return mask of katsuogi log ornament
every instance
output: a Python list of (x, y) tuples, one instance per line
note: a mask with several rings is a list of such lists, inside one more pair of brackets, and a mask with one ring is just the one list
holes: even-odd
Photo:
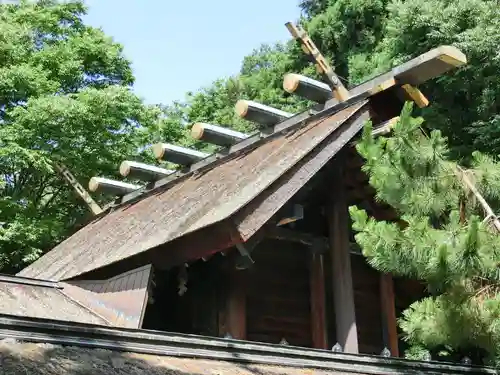
[(170, 144), (164, 143), (155, 144), (152, 148), (154, 154), (157, 159), (168, 161), (172, 163), (177, 164), (184, 166), (188, 166), (209, 156), (209, 154), (199, 151)]
[(324, 103), (333, 98), (333, 92), (329, 85), (323, 82), (301, 75), (293, 73), (289, 73), (285, 75), (283, 82), (283, 89), (287, 92), (318, 103)]
[(225, 147), (230, 146), (243, 140), (249, 137), (249, 134), (242, 133), (237, 131), (214, 125), (199, 122), (194, 124), (191, 129), (191, 136), (195, 139), (203, 141), (217, 145)]
[(89, 182), (89, 190), (92, 192), (98, 192), (111, 195), (120, 196), (130, 193), (141, 188), (141, 186), (137, 185), (114, 180), (100, 177), (92, 177)]
[(159, 167), (142, 163), (131, 161), (123, 161), (120, 166), (119, 171), (122, 176), (147, 181), (156, 181), (163, 178), (169, 176), (176, 171), (166, 169)]
[(245, 119), (259, 124), (265, 126), (271, 126), (276, 124), (284, 120), (293, 116), (293, 114), (268, 106), (256, 102), (245, 100), (239, 100), (235, 106), (235, 111), (238, 116)]

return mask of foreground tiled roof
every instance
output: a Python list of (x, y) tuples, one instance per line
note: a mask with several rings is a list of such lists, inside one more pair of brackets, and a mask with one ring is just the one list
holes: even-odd
[(46, 318), (85, 323), (104, 325), (109, 324), (106, 320), (72, 299), (59, 288), (53, 287), (30, 285), (11, 282), (0, 282), (0, 314), (8, 314), (12, 315), (36, 318)]
[[(21, 276), (57, 280), (67, 279), (135, 255), (226, 219), (248, 204), (274, 183), (282, 184), (287, 182), (276, 182), (311, 153), (317, 152), (327, 145), (324, 141), (338, 128), (358, 111), (368, 112), (365, 100), (349, 107), (329, 117), (310, 122), (290, 134), (281, 134), (242, 155), (236, 156), (205, 172), (179, 179), (165, 189), (159, 188), (140, 200), (124, 204), (112, 212), (94, 221), (57, 246), (51, 251), (18, 274)], [(257, 229), (265, 222), (302, 186), (321, 168), (322, 164), (318, 162), (314, 167), (308, 166), (307, 171), (296, 184), (259, 214), (259, 218), (252, 218), (250, 231)], [(361, 121), (352, 136), (361, 128), (365, 121)], [(339, 148), (349, 140), (345, 138)]]
[(418, 374), (493, 375), (498, 373), (493, 368), (432, 361), (417, 361), (363, 354), (351, 354), (286, 345), (263, 343), (186, 334), (112, 327), (44, 319), (0, 315), (0, 374), (28, 374), (32, 375), (71, 374), (77, 375), (92, 374), (170, 374), (187, 375), (208, 374), (258, 374), (262, 375), (329, 374), (346, 374), (397, 375)]
[[(167, 375), (325, 375), (329, 374), (342, 375), (348, 375), (343, 372), (310, 369), (220, 361), (171, 357), (129, 353), (123, 353), (100, 349), (89, 349), (74, 347), (64, 347), (47, 344), (22, 343), (4, 339), (0, 344), (0, 361), (2, 365), (1, 374), (6, 375), (18, 375), (22, 374), (39, 375), (60, 375), (64, 374), (73, 375)], [(349, 373), (349, 375), (356, 375), (356, 373)]]
[(148, 265), (133, 270), (104, 281), (76, 281), (71, 284), (63, 282), (59, 283), (4, 275), (0, 275), (0, 314), (30, 318), (52, 319), (63, 321), (128, 328), (140, 328), (142, 322), (143, 308), (147, 298), (147, 287), (150, 275), (150, 266)]

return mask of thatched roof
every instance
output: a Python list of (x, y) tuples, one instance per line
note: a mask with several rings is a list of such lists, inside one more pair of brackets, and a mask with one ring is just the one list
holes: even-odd
[(194, 359), (126, 353), (100, 349), (91, 349), (76, 347), (65, 347), (48, 344), (21, 343), (10, 339), (0, 341), (0, 358), (1, 374), (6, 375), (19, 375), (23, 374), (36, 375), (154, 375), (204, 375), (208, 374), (215, 375), (323, 375), (331, 374), (342, 375), (348, 374), (340, 372), (310, 369), (240, 363), (199, 359)]
[[(330, 116), (311, 121), (291, 134), (278, 134), (252, 150), (228, 160), (203, 173), (189, 175), (185, 178), (175, 180), (167, 186), (161, 187), (135, 201), (125, 203), (108, 214), (93, 221), (20, 272), (18, 276), (39, 278), (50, 280), (67, 280), (102, 267), (140, 254), (205, 228), (218, 224), (235, 215), (245, 207), (257, 201), (258, 205), (243, 217), (254, 215), (248, 220), (234, 219), (234, 233), (239, 233), (241, 237), (249, 237), (266, 222), (351, 138), (361, 129), (368, 117), (368, 107), (365, 101), (350, 106)], [(286, 187), (277, 199), (272, 199), (269, 204), (260, 198), (268, 198), (265, 192), (277, 190), (282, 186)], [(352, 130), (350, 136), (339, 140), (339, 131), (345, 122), (344, 131)], [(303, 172), (301, 167), (311, 156), (315, 157)], [(324, 149), (331, 149), (326, 157), (316, 155)], [(224, 241), (223, 249), (232, 245)], [(293, 180), (295, 174), (301, 177)], [(332, 148), (330, 144), (339, 145)], [(257, 210), (262, 205), (263, 209)]]
[(401, 85), (417, 85), (466, 63), (466, 56), (455, 47), (441, 46), (392, 69), (388, 72), (350, 89), (348, 99), (340, 103), (333, 98), (301, 113), (284, 117), (265, 131), (260, 132), (191, 165), (179, 175), (168, 176), (142, 188), (138, 188), (120, 199), (120, 204), (99, 217), (19, 273), (19, 276), (61, 281), (68, 280), (128, 259), (138, 266), (154, 262), (153, 258), (170, 258), (171, 263), (177, 264), (209, 255), (246, 241), (268, 221), (330, 160), (358, 133), (367, 119), (386, 121), (399, 114), (406, 95)]

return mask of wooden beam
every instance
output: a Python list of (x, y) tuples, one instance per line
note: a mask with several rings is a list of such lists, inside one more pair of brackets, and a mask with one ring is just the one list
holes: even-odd
[(440, 46), (409, 61), (393, 69), (396, 77), (399, 81), (413, 85), (417, 85), (442, 74), (449, 70), (463, 65), (467, 63), (467, 58), (460, 50), (452, 46)]
[(89, 190), (92, 192), (100, 192), (106, 194), (121, 196), (136, 190), (140, 188), (140, 185), (131, 184), (123, 182), (100, 177), (92, 177), (89, 182)]
[[(376, 125), (372, 130), (372, 133), (373, 137), (381, 136), (389, 134), (400, 119), (400, 116), (396, 116), (388, 120)], [(350, 146), (355, 146), (356, 144), (359, 140), (359, 138), (350, 142)], [(352, 164), (349, 165), (352, 166)]]
[(307, 32), (300, 27), (288, 21), (285, 25), (294, 39), (300, 42), (303, 51), (312, 58), (316, 65), (318, 72), (323, 74), (327, 80), (331, 83), (335, 98), (339, 101), (344, 101), (351, 97), (349, 93), (333, 70), (307, 33)]
[(393, 357), (399, 357), (399, 350), (397, 328), (397, 323), (395, 305), (395, 300), (392, 274), (380, 274), (380, 293), (382, 312), (382, 318), (384, 346), (389, 349)]
[(123, 161), (119, 167), (119, 171), (122, 176), (127, 177), (135, 178), (146, 181), (156, 181), (160, 179), (168, 176), (176, 172), (173, 170), (169, 170), (152, 165), (150, 165), (133, 161)]
[[(305, 245), (309, 247), (313, 250), (319, 253), (324, 253), (330, 248), (329, 241), (327, 237), (313, 235), (313, 234), (303, 232), (299, 232), (292, 230), (284, 228), (277, 227), (266, 232), (266, 237), (270, 239), (293, 242), (298, 243)], [(359, 249), (355, 249), (351, 246), (348, 247), (352, 255), (361, 255)]]
[(288, 118), (293, 117), (293, 114), (268, 106), (253, 101), (245, 100), (238, 100), (235, 106), (235, 111), (238, 116), (245, 119), (249, 121), (255, 122), (264, 126), (271, 126), (276, 124)]
[(319, 103), (324, 103), (333, 97), (333, 91), (328, 84), (302, 75), (291, 73), (289, 73), (284, 76), (283, 84), (283, 88), (286, 92), (291, 93), (312, 101)]
[(229, 285), (229, 290), (226, 307), (227, 331), (234, 339), (246, 340), (246, 290), (245, 286), (246, 284), (244, 278), (247, 275), (242, 271), (233, 270), (231, 273), (231, 279)]
[(328, 349), (326, 316), (325, 293), (324, 259), (323, 254), (314, 251), (311, 252), (310, 269), (310, 283), (311, 305), (311, 326), (313, 347), (320, 349)]
[(402, 98), (402, 99), (406, 101), (407, 100), (415, 102), (415, 103), (419, 108), (423, 108), (428, 106), (429, 105), (429, 101), (423, 93), (417, 88), (409, 84), (405, 84), (401, 86)]
[(181, 165), (186, 166), (190, 165), (205, 158), (209, 156), (209, 154), (200, 151), (165, 143), (159, 143), (152, 146), (153, 153), (157, 159), (164, 160), (168, 161), (172, 163)]
[(355, 312), (353, 284), (351, 268), (349, 242), (349, 216), (346, 198), (345, 189), (343, 185), (343, 165), (344, 159), (341, 152), (337, 157), (337, 161), (333, 181), (336, 185), (332, 194), (330, 205), (328, 210), (330, 250), (332, 265), (332, 279), (333, 285), (337, 340), (347, 353), (358, 353), (358, 339)]
[(280, 210), (280, 219), (277, 223), (277, 226), (281, 226), (300, 220), (304, 219), (304, 209), (303, 205), (299, 204), (288, 204)]
[(63, 163), (53, 162), (55, 168), (65, 179), (73, 188), (81, 198), (82, 198), (94, 215), (98, 215), (102, 213), (103, 209), (98, 205), (82, 185), (78, 182), (74, 176), (70, 171)]
[[(239, 255), (235, 262), (235, 268), (238, 270), (245, 270), (251, 267), (254, 263), (251, 254), (255, 249), (265, 238), (269, 238), (268, 233), (276, 226), (278, 219), (277, 214), (275, 214), (267, 222), (248, 238), (244, 240), (241, 237), (239, 231), (229, 226), (228, 230), (234, 242)], [(231, 218), (229, 222), (234, 222)]]
[(397, 116), (390, 119), (377, 126), (372, 130), (372, 134), (374, 137), (384, 135), (390, 133), (395, 125), (397, 124), (400, 119), (400, 116)]
[(441, 46), (427, 52), (396, 67), (390, 71), (363, 83), (350, 89), (351, 96), (357, 95), (366, 92), (382, 82), (392, 78), (396, 80), (400, 85), (407, 84), (416, 86), (436, 77), (440, 76), (449, 71), (467, 63), (466, 57), (461, 51), (454, 47), (450, 46)]
[(315, 246), (319, 249), (320, 247), (326, 250), (329, 246), (328, 244), (328, 240), (326, 237), (316, 236), (308, 233), (300, 232), (284, 228), (276, 227), (269, 230), (266, 234), (267, 238), (298, 243), (303, 244), (307, 246)]
[(373, 87), (366, 89), (370, 96), (371, 96), (376, 94), (387, 90), (397, 85), (396, 79), (393, 77), (388, 77), (388, 78), (376, 83)]
[(199, 122), (194, 124), (191, 129), (191, 136), (195, 139), (200, 140), (217, 145), (225, 147), (230, 146), (239, 142), (249, 137), (249, 134), (243, 133), (229, 129), (219, 126)]

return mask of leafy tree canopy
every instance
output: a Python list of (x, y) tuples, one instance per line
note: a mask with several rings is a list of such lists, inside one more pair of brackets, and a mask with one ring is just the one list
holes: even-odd
[(45, 0), (37, 2), (22, 1), (17, 5), (0, 5), (0, 224), (0, 270), (13, 270), (33, 260), (43, 251), (50, 247), (87, 214), (86, 208), (54, 170), (53, 161), (63, 162), (79, 177), (84, 185), (93, 174), (100, 173), (112, 175), (123, 158), (137, 155), (139, 146), (149, 141), (152, 134), (160, 132), (163, 139), (179, 138), (182, 132), (177, 126), (172, 126), (164, 117), (164, 111), (158, 107), (148, 107), (130, 90), (134, 80), (129, 62), (123, 55), (122, 48), (100, 30), (84, 25), (81, 18), (86, 10), (81, 1), (61, 2)]

